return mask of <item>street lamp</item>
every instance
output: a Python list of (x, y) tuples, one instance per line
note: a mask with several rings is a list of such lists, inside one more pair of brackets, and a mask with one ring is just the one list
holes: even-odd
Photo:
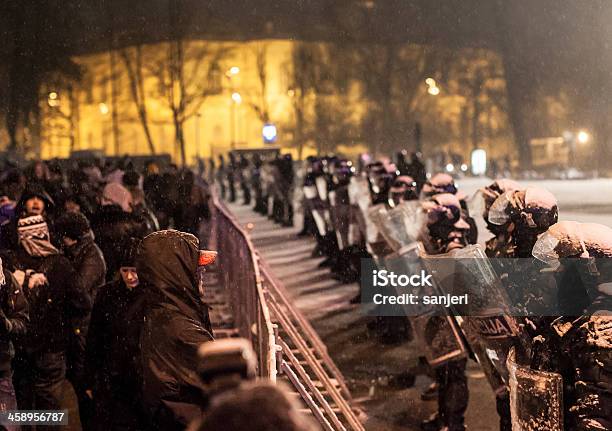
[(58, 93), (54, 91), (53, 91), (48, 94), (48, 105), (51, 107), (58, 107), (60, 104)]
[(230, 126), (231, 130), (231, 149), (234, 150), (236, 146), (236, 111), (237, 107), (242, 101), (241, 95), (237, 92), (233, 92), (231, 96), (232, 101), (231, 105), (231, 122)]
[(590, 136), (589, 133), (583, 130), (580, 130), (577, 135), (577, 139), (580, 144), (585, 144), (590, 140)]
[(100, 112), (102, 115), (106, 115), (109, 113), (109, 109), (107, 104), (103, 102), (99, 104), (99, 108)]
[(236, 143), (236, 106), (242, 102), (242, 98), (240, 93), (234, 91), (234, 84), (232, 78), (240, 73), (240, 68), (237, 66), (231, 66), (224, 75), (228, 78), (230, 84), (231, 98), (232, 102), (231, 107), (230, 117), (231, 139), (230, 145), (232, 150), (235, 149)]
[(430, 77), (425, 79), (425, 83), (427, 84), (428, 88), (428, 93), (433, 96), (437, 96), (440, 92), (440, 88), (438, 87), (436, 81), (432, 78)]

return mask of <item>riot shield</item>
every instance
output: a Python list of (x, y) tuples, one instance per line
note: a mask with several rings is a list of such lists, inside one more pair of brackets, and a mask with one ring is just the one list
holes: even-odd
[(562, 309), (559, 308), (557, 283), (555, 279), (555, 273), (549, 269), (547, 264), (535, 258), (498, 258), (492, 260), (493, 266), (499, 277), (503, 279), (505, 290), (512, 306), (511, 312), (513, 316), (554, 316), (563, 315)]
[(315, 186), (303, 186), (303, 190), (304, 198), (310, 200), (318, 198), (318, 194), (317, 190)]
[[(420, 304), (402, 305), (403, 313), (409, 320), (413, 329), (415, 341), (430, 365), (436, 367), (450, 361), (467, 357), (467, 348), (455, 319), (437, 306)], [(422, 268), (422, 264), (418, 248), (418, 243), (414, 242), (403, 246), (400, 250), (385, 257), (384, 262), (385, 268), (398, 274), (418, 274)], [(416, 286), (408, 288), (402, 288), (401, 294), (413, 294), (420, 297), (433, 294), (431, 286)]]
[(315, 185), (318, 192), (318, 195), (321, 200), (326, 201), (328, 198), (328, 189), (327, 178), (324, 176), (317, 176), (315, 179)]
[(423, 214), (419, 201), (408, 201), (402, 203), (395, 208), (379, 207), (376, 211), (372, 211), (370, 215), (373, 221), (377, 226), (380, 233), (389, 245), (395, 252), (399, 252), (403, 247), (413, 244), (418, 240), (420, 231), (423, 224)]
[(352, 177), (349, 184), (348, 189), (349, 201), (350, 205), (351, 221), (349, 228), (349, 232), (348, 241), (350, 245), (358, 245), (365, 238), (366, 226), (364, 215), (361, 206), (364, 205), (366, 210), (370, 203), (370, 197), (367, 183), (365, 179), (358, 177)]
[[(443, 255), (428, 255), (421, 248), (421, 256), (428, 271), (432, 275), (440, 294), (467, 298), (467, 303), (449, 306), (454, 316), (462, 316), (461, 329), (472, 346), (477, 346), (472, 350), (485, 370), (492, 366), (507, 385), (508, 379), (506, 361), (508, 353), (513, 346), (523, 349), (526, 348), (519, 337), (519, 327), (511, 312), (511, 304), (499, 279), (480, 245), (471, 245), (461, 249), (457, 249)], [(494, 389), (498, 389), (499, 381), (488, 381)]]
[(366, 214), (365, 220), (366, 226), (366, 241), (368, 250), (375, 259), (379, 260), (386, 255), (391, 253), (392, 249), (387, 244), (379, 229), (379, 219), (382, 217), (378, 214), (387, 210), (384, 204), (378, 204), (369, 208)]
[(563, 431), (564, 427), (563, 408), (563, 377), (557, 373), (534, 370), (529, 367), (517, 363), (514, 348), (508, 354), (507, 366), (509, 373), (510, 405), (513, 431)]

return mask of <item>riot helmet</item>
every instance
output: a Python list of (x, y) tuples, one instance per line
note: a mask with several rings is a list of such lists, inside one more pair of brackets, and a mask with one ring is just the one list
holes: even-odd
[(456, 194), (458, 189), (451, 175), (444, 173), (437, 173), (430, 178), (424, 185), (421, 193), (423, 199), (430, 197), (434, 195), (443, 193)]
[(347, 160), (342, 159), (335, 162), (333, 170), (332, 181), (336, 187), (346, 186), (350, 183), (350, 179), (354, 173), (354, 168), (351, 162)]
[(373, 204), (385, 203), (388, 197), (388, 194), (395, 176), (395, 171), (390, 172), (384, 164), (380, 161), (377, 161), (367, 166), (369, 186)]
[(423, 207), (427, 214), (426, 223), (429, 233), (429, 238), (439, 252), (444, 253), (456, 248), (461, 248), (467, 245), (467, 236), (471, 227), (462, 217), (461, 205), (459, 200), (454, 194), (446, 193), (433, 195), (430, 200), (423, 202)]
[(545, 231), (552, 225), (557, 222), (558, 216), (558, 208), (557, 201), (553, 194), (543, 188), (537, 187), (529, 187), (524, 190), (518, 190), (508, 191), (499, 196), (490, 207), (488, 220), (495, 225), (503, 225), (507, 223), (513, 223), (517, 229), (528, 230), (540, 234)]
[(505, 229), (503, 225), (492, 224), (489, 220), (489, 212), (493, 204), (498, 197), (504, 193), (521, 189), (520, 184), (513, 180), (509, 179), (497, 179), (492, 183), (478, 190), (470, 199), (469, 206), (470, 214), (481, 214), (487, 225), (487, 229), (495, 235), (502, 233)]
[(593, 223), (581, 223), (573, 221), (563, 221), (553, 225), (543, 234), (539, 237), (533, 248), (533, 256), (556, 270), (558, 275), (559, 283), (559, 290), (558, 295), (561, 309), (566, 308), (568, 304), (573, 305), (574, 311), (579, 312), (587, 308), (594, 310), (612, 310), (612, 229), (604, 225)]
[(507, 191), (499, 196), (492, 205), (489, 211), (488, 221), (493, 225), (504, 226), (508, 235), (507, 241), (513, 250), (513, 254), (517, 257), (531, 257), (532, 249), (539, 235), (545, 231), (558, 220), (558, 208), (556, 198), (548, 191), (539, 187), (530, 187), (524, 190)]
[(392, 206), (396, 206), (405, 201), (409, 201), (418, 199), (417, 189), (417, 185), (413, 178), (407, 175), (400, 175), (394, 180), (389, 191), (389, 204)]

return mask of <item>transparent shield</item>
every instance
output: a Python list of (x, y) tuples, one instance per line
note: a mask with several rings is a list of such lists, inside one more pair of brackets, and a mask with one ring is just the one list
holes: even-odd
[(508, 358), (507, 365), (509, 372), (510, 405), (513, 431), (563, 431), (563, 379), (561, 375), (556, 373), (535, 370), (517, 363), (514, 351), (511, 351)]
[(434, 368), (450, 361), (467, 357), (468, 353), (467, 346), (463, 338), (457, 322), (453, 316), (442, 316), (438, 314), (426, 314), (419, 316), (413, 316), (409, 318), (411, 322), (414, 332), (415, 340), (422, 351), (429, 364)]
[(314, 186), (304, 186), (303, 189), (304, 197), (307, 199), (315, 199), (318, 197), (318, 193), (316, 187)]
[[(480, 245), (471, 245), (461, 249), (456, 249), (446, 254), (430, 256), (422, 251), (423, 263), (434, 279), (436, 287), (442, 295), (460, 296), (467, 295), (468, 305), (451, 306), (452, 314), (463, 316), (461, 329), (468, 340), (474, 340), (481, 348), (479, 352), (474, 352), (480, 363), (491, 364), (504, 381), (508, 381), (506, 362), (509, 350), (515, 346), (523, 348), (519, 334), (519, 326), (511, 312), (512, 306), (500, 280)], [(490, 381), (492, 386), (497, 385), (495, 381)]]
[(405, 247), (416, 242), (423, 223), (420, 208), (418, 201), (411, 201), (409, 202), (404, 202), (392, 209), (381, 207), (371, 213), (372, 221), (377, 225), (378, 229), (390, 247), (396, 252)]
[(511, 200), (513, 192), (509, 191), (499, 196), (495, 201), (491, 207), (489, 211), (489, 215), (488, 219), (490, 223), (497, 225), (503, 225), (509, 221), (509, 214), (506, 212), (508, 207), (511, 204)]

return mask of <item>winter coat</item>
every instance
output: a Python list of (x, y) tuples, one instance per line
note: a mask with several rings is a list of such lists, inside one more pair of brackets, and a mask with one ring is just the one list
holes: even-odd
[(201, 221), (210, 219), (209, 198), (209, 192), (205, 186), (196, 182), (187, 185), (181, 190), (180, 205), (177, 205), (176, 219), (175, 221), (176, 229), (185, 232), (197, 234)]
[(207, 307), (200, 299), (196, 279), (198, 256), (198, 241), (193, 235), (171, 230), (152, 233), (144, 239), (136, 259), (136, 266), (146, 300), (143, 329), (140, 336), (143, 377), (143, 397), (152, 428), (166, 431), (183, 429), (194, 419), (200, 416), (204, 401), (197, 374), (197, 350), (201, 343), (213, 340)]
[(142, 218), (135, 214), (124, 212), (118, 205), (106, 205), (99, 208), (92, 218), (91, 223), (92, 230), (97, 244), (102, 252), (106, 263), (106, 280), (110, 281), (118, 271), (120, 266), (118, 249), (123, 246), (130, 237), (138, 238), (142, 238), (149, 232), (146, 221)]
[(92, 305), (90, 296), (81, 286), (76, 272), (70, 263), (65, 257), (58, 254), (42, 257), (29, 256), (21, 247), (9, 256), (7, 266), (13, 270), (20, 270), (26, 272), (30, 270), (44, 274), (48, 284), (31, 289), (27, 288), (28, 278), (24, 282), (24, 293), (29, 304), (30, 320), (27, 330), (27, 334), (19, 343), (19, 347), (29, 353), (40, 352), (49, 352), (56, 353), (65, 351), (67, 343), (71, 330), (71, 322), (90, 313)]
[(79, 277), (82, 286), (92, 298), (94, 300), (99, 287), (105, 283), (106, 267), (105, 261), (102, 252), (95, 242), (92, 233), (88, 233), (81, 238), (76, 244), (66, 249), (66, 255), (71, 262)]
[(152, 174), (145, 177), (143, 181), (143, 189), (146, 201), (149, 206), (156, 212), (162, 209), (164, 205), (163, 186), (163, 181), (161, 175), (157, 174)]
[(89, 385), (93, 390), (96, 418), (95, 429), (100, 430), (120, 429), (125, 430), (137, 430), (145, 428), (141, 407), (138, 401), (141, 397), (141, 381), (139, 369), (139, 336), (142, 323), (143, 296), (140, 288), (128, 289), (121, 279), (102, 286), (99, 290), (94, 303), (87, 339), (86, 358), (85, 367)]
[(0, 378), (11, 376), (11, 362), (15, 353), (12, 339), (16, 337), (25, 335), (29, 318), (28, 305), (22, 290), (18, 283), (8, 270), (8, 269), (0, 267), (4, 274), (5, 282), (0, 285)]
[[(74, 246), (66, 248), (66, 255), (74, 267), (80, 288), (84, 290), (90, 297), (92, 302), (94, 301), (99, 287), (105, 283), (106, 269), (104, 258), (100, 249), (95, 243), (93, 239), (93, 233), (85, 234)], [(75, 373), (79, 374), (83, 369), (83, 365), (85, 350), (87, 333), (89, 325), (90, 314), (80, 316), (75, 316), (70, 323), (71, 328), (68, 351), (69, 363)]]

